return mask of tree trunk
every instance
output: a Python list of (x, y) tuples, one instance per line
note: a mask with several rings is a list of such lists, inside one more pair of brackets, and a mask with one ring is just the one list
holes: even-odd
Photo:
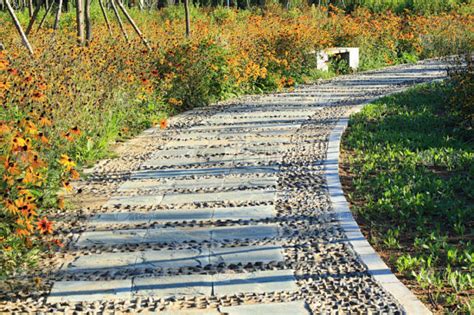
[(103, 16), (107, 26), (109, 32), (112, 37), (112, 30), (110, 25), (109, 20), (106, 13), (102, 0), (98, 0)]
[(91, 0), (85, 0), (85, 21), (86, 37), (86, 41), (87, 45), (89, 45), (91, 40), (92, 40), (92, 35), (90, 13), (90, 4)]
[(83, 1), (81, 0), (76, 0), (76, 15), (77, 33), (78, 41), (81, 46), (84, 42), (84, 20)]
[(54, 2), (52, 2), (47, 9), (43, 17), (38, 26), (38, 30), (40, 30), (44, 23), (54, 4)]
[(29, 17), (31, 18), (33, 15), (33, 0), (28, 0), (28, 7)]
[(9, 2), (9, 0), (5, 0), (5, 3), (8, 11), (13, 20), (15, 26), (22, 39), (23, 43), (28, 50), (31, 55), (35, 55), (32, 48), (17, 18), (14, 11)]
[[(131, 17), (128, 13), (123, 5), (120, 0), (117, 0), (117, 3), (119, 7), (122, 11), (125, 16), (128, 20), (130, 24), (131, 24), (135, 31), (141, 39), (145, 46), (151, 51), (152, 49), (151, 47), (144, 36), (139, 29)], [(113, 1), (115, 0), (111, 0)]]
[(44, 1), (39, 3), (38, 4), (35, 9), (32, 16), (31, 17), (29, 23), (25, 32), (26, 33), (24, 34), (28, 36), (31, 31), (32, 28), (34, 23), (35, 22), (42, 5)]
[(124, 28), (122, 21), (116, 6), (115, 4), (115, 0), (111, 0), (110, 2), (113, 10), (117, 19), (119, 26), (124, 36), (127, 43), (129, 42), (129, 39), (125, 29)]
[(186, 37), (188, 37), (189, 38), (191, 34), (190, 18), (189, 9), (189, 0), (184, 0), (185, 15), (186, 31)]
[(63, 0), (59, 0), (58, 9), (56, 15), (54, 24), (53, 29), (56, 30), (58, 29), (59, 25), (60, 18), (63, 4)]

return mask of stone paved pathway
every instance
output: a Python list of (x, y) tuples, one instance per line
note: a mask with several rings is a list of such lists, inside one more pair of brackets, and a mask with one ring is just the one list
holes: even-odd
[(47, 300), (58, 311), (67, 310), (70, 303), (81, 302), (83, 311), (99, 308), (122, 311), (143, 309), (173, 314), (306, 314), (333, 311), (365, 313), (371, 311), (397, 312), (403, 309), (369, 274), (352, 250), (334, 215), (327, 192), (323, 163), (326, 156), (327, 138), (337, 120), (354, 106), (378, 96), (402, 90), (416, 83), (440, 78), (445, 75), (444, 67), (436, 60), (344, 77), (323, 84), (303, 86), (293, 91), (279, 94), (246, 97), (230, 103), (191, 111), (172, 119), (168, 130), (150, 129), (133, 141), (119, 158), (103, 162), (94, 169), (89, 181), (81, 188), (84, 195), (96, 200), (97, 204), (81, 210), (81, 232), (72, 234), (67, 261), (58, 273)]

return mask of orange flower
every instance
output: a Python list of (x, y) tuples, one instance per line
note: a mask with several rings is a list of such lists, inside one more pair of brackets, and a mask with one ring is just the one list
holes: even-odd
[(52, 124), (51, 120), (50, 120), (42, 114), (40, 117), (40, 122), (41, 126), (51, 126)]
[(66, 140), (71, 142), (74, 141), (74, 138), (72, 137), (70, 132), (69, 131), (65, 133), (60, 134), (66, 139)]
[(37, 227), (41, 234), (51, 234), (53, 230), (53, 225), (51, 221), (48, 221), (48, 219), (44, 217), (38, 222)]
[(58, 239), (54, 239), (53, 238), (52, 243), (61, 248), (65, 246), (64, 245), (62, 241)]
[(77, 127), (78, 126), (72, 128), (68, 131), (71, 133), (75, 135), (80, 135), (81, 133), (80, 129)]
[(39, 132), (37, 136), (37, 139), (41, 141), (42, 144), (48, 144), (49, 142), (48, 138), (45, 136), (43, 132)]
[(10, 128), (6, 123), (2, 122), (0, 122), (0, 135), (6, 134), (9, 133), (11, 129)]
[(57, 205), (59, 209), (64, 209), (64, 198), (60, 197), (59, 199), (58, 197)]
[(60, 164), (66, 167), (67, 170), (71, 170), (72, 168), (76, 166), (76, 164), (70, 157), (65, 154), (62, 154), (59, 161)]
[(160, 129), (164, 129), (167, 128), (167, 121), (166, 119), (162, 119), (160, 122)]
[(9, 200), (5, 200), (4, 203), (5, 208), (7, 209), (9, 213), (15, 215), (19, 213), (18, 207), (15, 204), (15, 203)]
[(26, 237), (30, 235), (31, 234), (28, 230), (24, 229), (22, 229), (18, 228), (17, 230), (16, 228), (16, 234), (20, 237)]
[(46, 95), (39, 91), (34, 91), (36, 92), (33, 92), (32, 98), (34, 101), (41, 102), (45, 102), (46, 100)]
[(6, 159), (4, 163), (4, 167), (7, 172), (12, 175), (17, 175), (21, 173), (21, 171), (19, 168), (17, 163), (15, 162), (13, 162), (8, 159)]
[(64, 189), (68, 192), (71, 192), (73, 189), (69, 181), (64, 181), (62, 184)]
[(41, 178), (38, 173), (33, 170), (33, 167), (28, 167), (22, 180), (22, 183), (27, 184), (37, 184), (41, 179)]
[(70, 169), (71, 178), (75, 180), (79, 179), (80, 178), (80, 174), (74, 169)]
[(12, 139), (12, 146), (13, 146), (12, 150), (14, 151), (18, 151), (25, 150), (27, 147), (27, 143), (25, 139), (20, 136), (17, 136)]

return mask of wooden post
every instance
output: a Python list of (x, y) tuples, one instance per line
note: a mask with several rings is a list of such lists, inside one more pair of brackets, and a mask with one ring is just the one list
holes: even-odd
[(14, 12), (14, 11), (9, 2), (9, 0), (5, 0), (5, 3), (8, 11), (13, 20), (15, 26), (22, 39), (23, 43), (28, 50), (31, 55), (35, 55), (32, 48), (19, 22)]
[(76, 0), (76, 15), (77, 33), (78, 41), (81, 46), (84, 42), (84, 20), (83, 1), (81, 0)]
[(125, 29), (124, 28), (122, 21), (116, 6), (115, 4), (115, 0), (110, 0), (111, 5), (116, 17), (120, 28), (124, 36), (127, 43), (129, 43), (129, 39)]
[(191, 32), (190, 27), (191, 29), (190, 22), (189, 4), (189, 0), (184, 0), (185, 15), (186, 31), (186, 37), (190, 38)]
[(54, 2), (52, 2), (47, 9), (43, 17), (38, 26), (38, 31), (40, 30), (44, 23), (53, 6)]
[(59, 0), (58, 7), (58, 9), (56, 13), (55, 20), (54, 24), (53, 29), (56, 30), (58, 29), (59, 25), (60, 18), (63, 4), (63, 0)]
[(25, 36), (26, 34), (28, 36), (31, 31), (32, 28), (34, 23), (35, 22), (42, 5), (44, 1), (43, 1), (39, 3), (38, 4), (35, 9), (30, 19), (29, 23), (25, 32)]
[(86, 38), (86, 44), (89, 45), (91, 40), (92, 40), (91, 20), (90, 17), (90, 4), (91, 0), (85, 0), (85, 20)]
[[(119, 7), (122, 11), (125, 16), (128, 20), (130, 24), (131, 24), (135, 31), (141, 39), (145, 46), (151, 51), (152, 49), (151, 47), (144, 36), (139, 29), (131, 17), (128, 13), (123, 5), (120, 0), (117, 0), (117, 3)], [(113, 1), (115, 0), (111, 0)]]
[(103, 16), (107, 26), (109, 32), (112, 37), (112, 30), (106, 13), (102, 0), (98, 0)]

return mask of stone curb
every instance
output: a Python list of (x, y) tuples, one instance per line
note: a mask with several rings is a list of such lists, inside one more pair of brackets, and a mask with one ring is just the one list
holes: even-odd
[(432, 314), (430, 310), (401, 282), (396, 277), (382, 260), (362, 234), (358, 225), (354, 219), (346, 199), (342, 190), (339, 174), (339, 165), (340, 145), (342, 136), (348, 125), (350, 114), (360, 111), (364, 106), (382, 97), (377, 97), (368, 102), (357, 106), (344, 117), (339, 120), (329, 136), (327, 156), (324, 162), (326, 179), (331, 203), (337, 218), (353, 249), (367, 269), (369, 273), (380, 285), (383, 289), (392, 295), (403, 308), (405, 314), (412, 315), (425, 315)]

